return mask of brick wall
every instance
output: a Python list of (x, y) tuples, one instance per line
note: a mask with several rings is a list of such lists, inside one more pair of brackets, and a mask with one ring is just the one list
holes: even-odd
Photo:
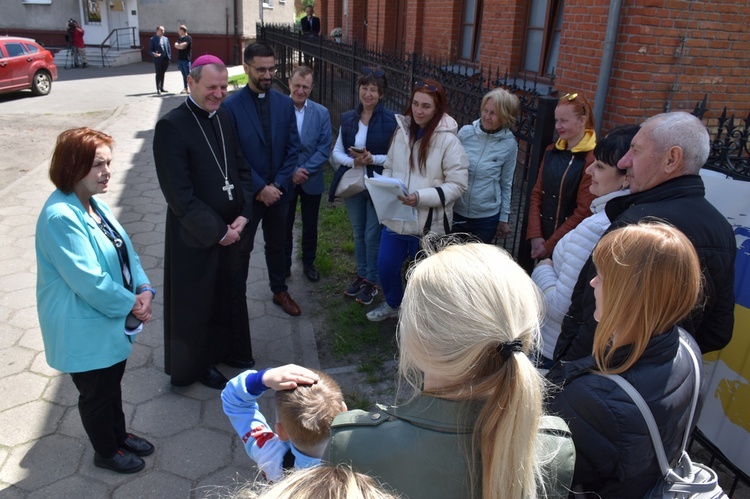
[(511, 73), (521, 65), (526, 18), (526, 1), (510, 0), (499, 0), (495, 1), (485, 0), (484, 5), (480, 51), (480, 61), (486, 67), (490, 67), (499, 70), (502, 75), (507, 68)]
[[(696, 102), (708, 94), (709, 117), (716, 117), (725, 105), (730, 113), (745, 117), (750, 109), (750, 39), (748, 28), (750, 17), (745, 0), (690, 1), (686, 0), (633, 0), (624, 2), (615, 51), (612, 75), (601, 129), (605, 131), (619, 124), (639, 123), (648, 117), (666, 110), (692, 110)], [(605, 33), (608, 1), (604, 0), (573, 0), (566, 3), (556, 87), (563, 91), (577, 90), (593, 100)]]
[[(708, 94), (709, 117), (716, 117), (726, 105), (729, 112), (744, 118), (750, 109), (750, 11), (745, 0), (624, 0), (616, 44), (613, 66), (601, 129), (607, 131), (616, 125), (636, 123), (665, 110), (692, 110), (696, 102)], [(385, 48), (395, 35), (393, 18), (382, 13), (389, 7), (401, 9), (405, 24), (405, 50), (456, 60), (459, 50), (463, 2), (447, 0), (404, 0), (398, 1), (368, 0), (369, 16), (368, 40)], [(556, 72), (555, 87), (563, 93), (573, 91), (583, 94), (593, 105), (602, 56), (610, 0), (566, 0)], [(506, 68), (513, 74), (521, 67), (528, 2), (524, 0), (484, 0), (480, 65), (504, 72)]]

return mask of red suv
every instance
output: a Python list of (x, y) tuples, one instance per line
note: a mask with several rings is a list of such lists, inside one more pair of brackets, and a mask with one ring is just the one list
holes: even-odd
[(30, 88), (34, 95), (46, 95), (50, 92), (53, 80), (57, 79), (57, 68), (54, 62), (53, 54), (39, 45), (33, 39), (14, 37), (0, 36), (0, 94)]

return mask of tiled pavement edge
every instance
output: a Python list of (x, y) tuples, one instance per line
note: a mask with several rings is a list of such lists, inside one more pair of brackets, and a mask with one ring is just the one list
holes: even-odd
[[(0, 192), (0, 416), (0, 498), (133, 498), (137, 497), (200, 498), (217, 486), (230, 485), (254, 477), (253, 467), (221, 409), (219, 392), (197, 384), (183, 388), (172, 387), (163, 371), (162, 293), (154, 300), (154, 319), (137, 338), (123, 382), (123, 400), (129, 430), (150, 439), (157, 447), (155, 454), (146, 458), (146, 470), (134, 475), (120, 475), (93, 466), (93, 451), (82, 428), (76, 406), (77, 393), (70, 377), (46, 366), (35, 306), (36, 264), (34, 250), (34, 232), (38, 212), (53, 188), (47, 176), (48, 163), (44, 162)], [(153, 128), (159, 116), (184, 100), (176, 95), (159, 99), (146, 95), (120, 107), (98, 128), (115, 137), (114, 170), (109, 193), (103, 196), (130, 235), (151, 282), (160, 290), (163, 278), (163, 236), (166, 206), (155, 175), (152, 152)], [(262, 231), (258, 231), (248, 282), (248, 300), (255, 357), (259, 368), (291, 362), (319, 368), (313, 327), (308, 315), (307, 284), (295, 259), (289, 291), (302, 307), (303, 316), (293, 319), (272, 304), (263, 252)], [(262, 398), (262, 407), (271, 412), (270, 397)], [(219, 366), (229, 376), (241, 371)], [(143, 74), (150, 86), (153, 75)]]

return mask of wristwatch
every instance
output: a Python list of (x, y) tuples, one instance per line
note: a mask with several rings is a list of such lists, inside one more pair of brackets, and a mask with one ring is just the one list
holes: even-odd
[(152, 287), (148, 285), (141, 285), (137, 290), (136, 294), (139, 294), (145, 291), (148, 291), (152, 293), (152, 298), (156, 298), (156, 290)]

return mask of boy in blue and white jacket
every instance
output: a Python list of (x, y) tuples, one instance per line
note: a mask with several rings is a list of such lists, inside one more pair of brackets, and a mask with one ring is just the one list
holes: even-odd
[[(243, 442), (246, 451), (266, 480), (276, 482), (283, 479), (285, 469), (310, 467), (319, 464), (329, 440), (331, 423), (337, 414), (346, 410), (341, 389), (333, 379), (321, 372), (311, 370), (292, 364), (268, 369), (258, 372), (251, 370), (245, 371), (228, 382), (221, 395), (224, 411)], [(269, 388), (277, 392), (275, 398), (277, 421), (272, 431), (257, 404), (257, 399)]]

